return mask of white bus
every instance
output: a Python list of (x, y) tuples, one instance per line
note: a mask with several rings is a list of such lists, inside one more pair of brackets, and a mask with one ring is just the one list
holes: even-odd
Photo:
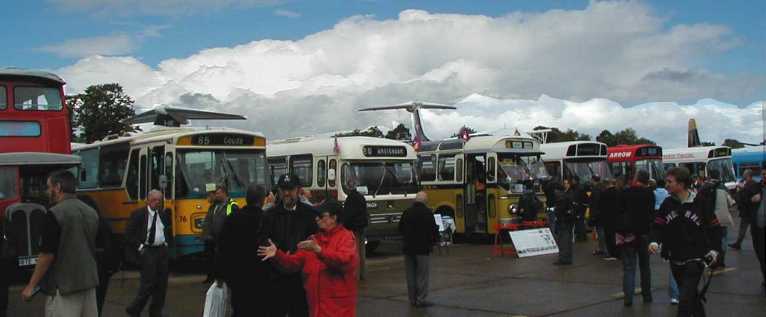
[(378, 138), (358, 136), (328, 137), (303, 137), (274, 141), (267, 146), (268, 161), (273, 184), (281, 175), (289, 173), (297, 176), (304, 190), (310, 192), (312, 197), (318, 194), (331, 196), (339, 201), (344, 202), (350, 189), (348, 185), (350, 180), (354, 181), (356, 188), (365, 197), (371, 225), (367, 228), (368, 249), (372, 250), (383, 240), (399, 238), (398, 223), (403, 211), (411, 205), (418, 190), (418, 183), (415, 165), (417, 158), (413, 147), (400, 141)]
[(560, 182), (567, 178), (577, 176), (581, 183), (585, 183), (590, 182), (592, 176), (596, 175), (604, 179), (610, 179), (612, 176), (608, 163), (608, 156), (607, 145), (601, 142), (589, 141), (574, 141), (570, 142), (547, 143), (540, 146), (541, 151), (545, 153), (542, 157), (547, 170), (554, 180)]
[(704, 147), (697, 147), (668, 149), (663, 151), (663, 163), (666, 170), (673, 167), (682, 166), (687, 168), (691, 172), (692, 176), (708, 176), (710, 171), (715, 170), (719, 172), (722, 181), (729, 190), (734, 189), (736, 182), (731, 153), (731, 148), (724, 146), (708, 146)]

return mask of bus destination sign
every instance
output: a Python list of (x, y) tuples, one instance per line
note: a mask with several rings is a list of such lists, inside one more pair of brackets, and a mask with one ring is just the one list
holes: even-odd
[(407, 157), (407, 151), (404, 146), (363, 146), (363, 152), (364, 156), (371, 157)]
[(253, 136), (237, 134), (201, 134), (197, 135), (193, 135), (191, 139), (191, 145), (196, 146), (250, 146), (254, 144), (254, 138)]

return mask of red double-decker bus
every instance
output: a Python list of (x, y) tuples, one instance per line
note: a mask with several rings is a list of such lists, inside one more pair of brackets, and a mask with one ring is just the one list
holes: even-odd
[(17, 152), (41, 152), (67, 154), (71, 153), (70, 137), (71, 133), (69, 113), (65, 106), (63, 89), (64, 81), (56, 75), (48, 72), (28, 70), (13, 68), (1, 68), (0, 73), (0, 153)]
[(608, 160), (612, 173), (615, 177), (622, 176), (628, 181), (632, 181), (635, 175), (638, 170), (644, 170), (648, 172), (651, 178), (656, 180), (664, 177), (664, 169), (662, 163), (662, 147), (651, 144), (642, 144), (640, 145), (619, 145), (608, 148)]

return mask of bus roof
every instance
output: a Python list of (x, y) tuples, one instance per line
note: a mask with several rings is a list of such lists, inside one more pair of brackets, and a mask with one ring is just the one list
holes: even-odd
[(471, 137), (467, 142), (456, 138), (430, 142), (424, 142), (421, 146), (421, 152), (444, 151), (456, 151), (461, 150), (466, 153), (480, 153), (489, 151), (501, 153), (537, 153), (541, 154), (539, 142), (535, 139), (529, 136), (490, 135), (479, 135)]
[[(340, 151), (339, 156), (344, 159), (359, 159), (384, 158), (389, 159), (393, 158), (402, 159), (416, 159), (414, 148), (410, 145), (397, 140), (362, 136), (350, 136), (346, 137), (337, 137), (338, 147)], [(268, 144), (267, 149), (267, 155), (270, 157), (291, 155), (310, 154), (318, 156), (335, 156), (335, 137), (299, 137), (273, 141)], [(402, 148), (406, 151), (401, 156), (366, 155), (364, 148), (368, 146), (393, 147)]]
[(81, 161), (80, 157), (75, 155), (54, 153), (36, 152), (14, 152), (12, 153), (0, 153), (0, 166), (6, 166), (23, 165), (27, 166), (32, 165), (79, 165)]
[(763, 166), (766, 162), (766, 152), (761, 148), (757, 149), (753, 148), (742, 149), (738, 149), (732, 150), (732, 159), (735, 164), (750, 163), (758, 163), (758, 165)]
[(729, 150), (729, 155), (717, 155), (713, 157), (726, 157), (730, 155), (730, 148), (726, 146), (707, 146), (703, 147), (678, 148), (663, 150), (663, 162), (666, 163), (693, 162), (699, 162), (706, 161), (711, 158), (711, 151), (722, 150)]
[[(545, 161), (551, 161), (562, 160), (565, 158), (600, 158), (607, 159), (607, 148), (605, 143), (594, 141), (570, 141), (568, 142), (561, 142), (540, 144), (541, 151), (545, 153), (541, 158)], [(594, 150), (598, 148), (597, 153), (585, 153), (578, 155), (577, 150), (582, 144), (591, 144)], [(576, 146), (571, 150), (569, 148), (573, 146)], [(573, 151), (576, 155), (570, 155)]]
[(72, 143), (72, 150), (82, 150), (107, 145), (122, 143), (138, 144), (164, 141), (170, 139), (176, 139), (180, 137), (198, 134), (219, 133), (232, 133), (249, 135), (261, 138), (266, 138), (260, 133), (243, 130), (227, 128), (208, 128), (186, 127), (166, 127), (158, 126), (153, 129), (148, 131), (135, 133), (111, 139), (106, 139), (88, 144)]
[(18, 68), (10, 67), (8, 68), (0, 68), (0, 78), (9, 77), (33, 78), (37, 79), (41, 79), (57, 83), (61, 85), (65, 84), (64, 80), (58, 76), (52, 73), (39, 70), (34, 70)]
[[(654, 144), (649, 144), (627, 145), (621, 144), (623, 145), (612, 146), (607, 148), (608, 156), (608, 160), (611, 162), (636, 161), (639, 157), (648, 158), (661, 158), (662, 154), (662, 148)], [(640, 150), (645, 148), (655, 148), (659, 150), (655, 153), (650, 153), (653, 155), (649, 155), (649, 153), (639, 153)]]

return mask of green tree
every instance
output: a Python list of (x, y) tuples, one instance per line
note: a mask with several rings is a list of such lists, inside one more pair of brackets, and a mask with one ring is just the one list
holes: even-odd
[(356, 129), (350, 132), (340, 133), (339, 133), (335, 135), (339, 137), (356, 136), (362, 136), (382, 138), (384, 137), (384, 135), (381, 130), (377, 127), (376, 126), (372, 126), (364, 130), (362, 130)]
[(406, 128), (403, 123), (402, 125), (401, 123), (394, 128), (395, 129), (390, 130), (386, 133), (385, 138), (389, 139), (400, 140), (408, 141), (411, 140), (411, 134), (408, 128)]
[(87, 87), (85, 92), (68, 98), (74, 110), (73, 127), (77, 127), (81, 132), (80, 136), (86, 143), (91, 143), (113, 134), (121, 135), (125, 133), (135, 131), (134, 127), (125, 121), (135, 115), (134, 105), (134, 101), (131, 97), (124, 93), (123, 88), (117, 83), (94, 85)]
[(551, 127), (537, 126), (532, 130), (539, 130), (548, 129), (552, 130), (548, 133), (547, 140), (548, 143), (562, 142), (575, 141), (587, 141), (591, 140), (591, 136), (587, 134), (582, 134), (572, 129), (567, 129), (566, 131), (562, 131), (555, 127)]
[(745, 144), (744, 144), (739, 141), (735, 139), (725, 139), (722, 145), (725, 146), (731, 147), (733, 149), (744, 148), (745, 146)]
[(636, 131), (631, 128), (627, 128), (614, 134), (613, 134), (608, 130), (604, 130), (597, 136), (596, 140), (604, 143), (608, 146), (624, 145), (647, 144), (656, 144), (655, 142), (649, 139), (643, 137), (639, 137), (636, 133)]

